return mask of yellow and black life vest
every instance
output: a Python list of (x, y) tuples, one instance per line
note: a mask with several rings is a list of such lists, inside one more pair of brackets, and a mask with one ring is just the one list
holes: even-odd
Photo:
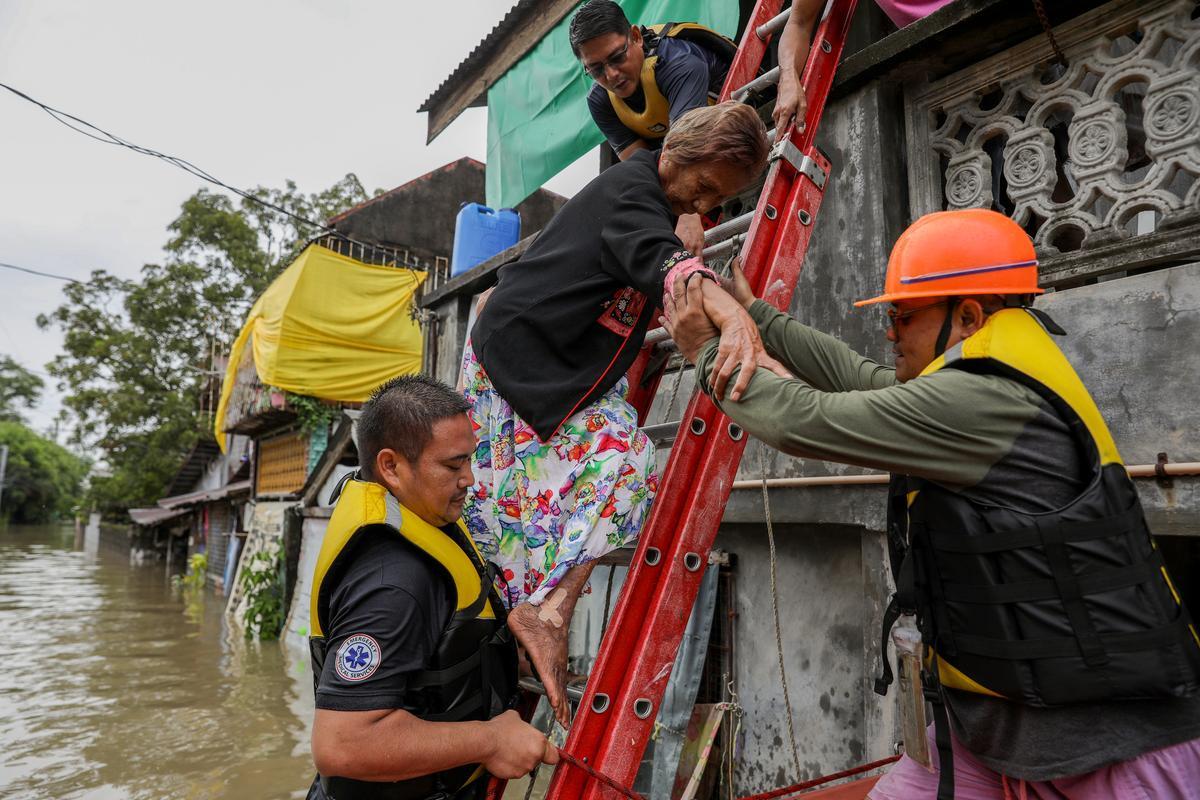
[[(695, 43), (711, 51), (724, 55), (731, 61), (738, 48), (735, 42), (711, 29), (696, 23), (664, 23), (641, 28), (647, 43), (647, 52), (640, 75), (640, 84), (643, 91), (645, 104), (642, 112), (635, 111), (621, 98), (609, 90), (608, 96), (619, 119), (624, 125), (642, 138), (654, 140), (664, 137), (670, 125), (670, 103), (656, 84), (657, 42), (663, 38), (677, 38)], [(709, 104), (715, 103), (715, 99), (710, 95)]]
[(1144, 520), (1139, 498), (1100, 412), (1076, 372), (1036, 319), (1024, 309), (1006, 309), (993, 314), (979, 331), (930, 364), (922, 375), (946, 368), (1006, 376), (1035, 390), (1069, 425), (1094, 472), (1087, 488), (1067, 506), (1050, 513), (1030, 513), (974, 502), (929, 482), (907, 482), (891, 521), (906, 533), (919, 620), (937, 661), (936, 669), (941, 686), (997, 696), (1039, 707), (1117, 699), (1181, 696), (1200, 690), (1200, 638), (1174, 588)]
[[(382, 485), (353, 478), (343, 482), (322, 545), (314, 573), (310, 604), (310, 646), (314, 683), (318, 682), (329, 650), (325, 634), (328, 627), (330, 597), (347, 562), (342, 556), (352, 552), (355, 539), (371, 530), (401, 537), (445, 571), (453, 585), (455, 611), (436, 643), (434, 654), (425, 670), (410, 678), (403, 708), (423, 719), (433, 721), (487, 720), (514, 706), (517, 690), (517, 647), (506, 624), (506, 612), (494, 588), (491, 573), (462, 523), (438, 529), (404, 508)], [(479, 765), (470, 765), (411, 780), (391, 783), (369, 782), (330, 776), (319, 778), (329, 800), (422, 800), (436, 797), (451, 798), (469, 795), (486, 775)]]
[[(926, 696), (934, 702), (935, 729), (945, 724), (940, 687), (979, 693), (1038, 707), (1132, 699), (1180, 697), (1200, 691), (1200, 637), (1177, 593), (1146, 524), (1137, 493), (1098, 408), (1071, 365), (1030, 310), (1014, 308), (992, 314), (981, 329), (929, 365), (922, 375), (949, 368), (1010, 378), (1034, 390), (1067, 422), (1092, 473), (1089, 484), (1072, 502), (1050, 513), (1031, 513), (975, 502), (930, 482), (893, 476), (888, 521), (888, 543), (897, 590), (885, 615), (883, 642), (884, 677), (876, 682), (876, 692), (885, 693), (892, 677), (886, 648), (889, 629), (900, 613), (915, 613), (926, 645)], [(952, 784), (952, 769), (943, 769), (943, 780)], [(939, 749), (950, 740), (938, 729)]]

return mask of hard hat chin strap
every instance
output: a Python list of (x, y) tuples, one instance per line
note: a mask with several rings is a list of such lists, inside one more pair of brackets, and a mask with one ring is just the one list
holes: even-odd
[(947, 302), (947, 306), (943, 322), (936, 341), (935, 346), (934, 357), (940, 357), (945, 351), (949, 337), (952, 331), (953, 314), (959, 301), (959, 297), (950, 297)]

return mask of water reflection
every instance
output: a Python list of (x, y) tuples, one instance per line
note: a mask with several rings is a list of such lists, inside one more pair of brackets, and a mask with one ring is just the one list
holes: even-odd
[(101, 548), (95, 556), (73, 551), (73, 532), (66, 528), (0, 527), (0, 654), (4, 654), (0, 687), (0, 797), (106, 800), (120, 798), (302, 798), (313, 773), (307, 743), (313, 703), (304, 654), (278, 643), (250, 644), (225, 628), (220, 599), (209, 591), (189, 597), (171, 587), (161, 564), (130, 566), (127, 559)]

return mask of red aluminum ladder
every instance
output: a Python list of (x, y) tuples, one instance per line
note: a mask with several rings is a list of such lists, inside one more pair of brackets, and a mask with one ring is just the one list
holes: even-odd
[[(564, 749), (570, 755), (620, 784), (629, 787), (637, 773), (699, 585), (710, 547), (716, 536), (746, 442), (743, 431), (720, 412), (706, 395), (696, 392), (682, 418), (648, 524), (642, 534)], [(794, 130), (773, 149), (771, 165), (757, 206), (747, 222), (738, 217), (710, 232), (709, 241), (746, 230), (741, 262), (755, 294), (783, 311), (789, 308), (831, 167), (813, 143), (853, 15), (856, 0), (836, 0), (816, 31), (802, 81), (808, 104), (804, 130)], [(770, 37), (784, 26), (787, 12), (779, 13), (782, 0), (758, 0), (728, 74), (721, 99), (739, 99), (778, 80), (778, 68), (757, 77)], [(597, 800), (606, 789), (587, 773), (566, 763), (555, 769), (547, 800)], [(650, 397), (637, 397), (643, 417)]]
[[(647, 526), (642, 534), (563, 751), (591, 770), (563, 762), (555, 769), (546, 800), (597, 800), (610, 790), (588, 772), (598, 772), (617, 785), (630, 786), (638, 771), (731, 489), (747, 441), (743, 431), (720, 412), (706, 395), (696, 392), (683, 415)], [(772, 149), (769, 170), (755, 210), (715, 227), (706, 234), (705, 258), (729, 254), (741, 244), (742, 266), (757, 296), (783, 310), (789, 308), (830, 171), (829, 163), (813, 144), (857, 1), (835, 0), (815, 34), (802, 82), (808, 103), (804, 130), (794, 129)], [(758, 76), (770, 38), (783, 28), (790, 10), (779, 12), (783, 0), (758, 0), (724, 84), (721, 100), (742, 100), (778, 81), (779, 67)], [(631, 400), (643, 423), (660, 382), (663, 359), (657, 352), (665, 337), (661, 330), (649, 333), (645, 348), (630, 372)], [(504, 785), (495, 781), (488, 796), (499, 797)]]

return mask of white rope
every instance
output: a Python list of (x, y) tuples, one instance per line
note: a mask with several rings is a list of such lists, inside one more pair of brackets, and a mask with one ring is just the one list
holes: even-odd
[(802, 773), (798, 753), (789, 688), (786, 674), (780, 623), (777, 583), (777, 561), (774, 532), (768, 494), (766, 463), (764, 454), (765, 446), (760, 443), (759, 454), (759, 462), (762, 486), (763, 505), (768, 537), (770, 568), (770, 584), (778, 662), (787, 718), (787, 725), (797, 779)]

